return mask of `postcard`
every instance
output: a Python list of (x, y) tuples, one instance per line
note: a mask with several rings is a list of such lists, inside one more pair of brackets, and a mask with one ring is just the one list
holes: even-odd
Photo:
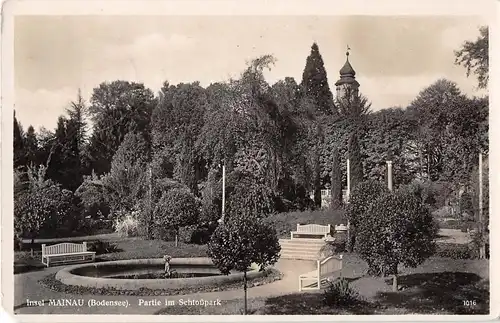
[(498, 282), (492, 276), (496, 267), (490, 251), (498, 206), (496, 171), (499, 110), (494, 108), (496, 80), (490, 53), (498, 50), (497, 3), (493, 1), (369, 1), (93, 1), (10, 1), (2, 3), (2, 306), (12, 322), (315, 321), (490, 320), (499, 316)]

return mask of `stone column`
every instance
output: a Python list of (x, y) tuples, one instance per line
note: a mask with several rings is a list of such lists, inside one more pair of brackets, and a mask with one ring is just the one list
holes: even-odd
[(350, 193), (350, 161), (351, 160), (347, 159), (347, 195), (346, 193), (347, 197), (347, 201), (349, 199)]
[(387, 161), (388, 178), (388, 188), (391, 192), (393, 189), (392, 172), (392, 161)]

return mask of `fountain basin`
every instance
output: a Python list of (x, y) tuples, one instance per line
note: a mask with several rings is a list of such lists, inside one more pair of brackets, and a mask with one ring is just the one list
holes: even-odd
[[(197, 287), (218, 286), (224, 284), (234, 283), (243, 279), (243, 272), (232, 272), (228, 275), (222, 275), (215, 266), (210, 258), (175, 258), (170, 261), (170, 266), (171, 270), (183, 275), (196, 277), (182, 278), (169, 278), (145, 279), (123, 278), (135, 275), (142, 276), (153, 275), (162, 273), (164, 269), (164, 261), (162, 258), (154, 259), (142, 259), (124, 260), (82, 264), (70, 266), (62, 269), (57, 273), (55, 278), (62, 283), (66, 285), (87, 287), (90, 288), (112, 288), (120, 290), (138, 290), (142, 288), (155, 289), (180, 289)], [(252, 265), (247, 272), (247, 276), (249, 280), (266, 275), (266, 271), (259, 271), (258, 265)]]

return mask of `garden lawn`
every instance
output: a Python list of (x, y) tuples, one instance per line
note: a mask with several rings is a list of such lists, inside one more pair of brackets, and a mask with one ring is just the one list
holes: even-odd
[[(387, 278), (378, 278), (363, 276), (367, 268), (365, 263), (355, 255), (346, 253), (343, 272), (353, 288), (360, 293), (359, 301), (349, 306), (329, 306), (323, 303), (323, 292), (294, 293), (282, 296), (266, 298), (253, 298), (248, 301), (248, 314), (261, 315), (308, 315), (322, 315), (335, 314), (339, 315), (380, 314), (386, 315), (399, 314), (487, 314), (489, 310), (489, 262), (485, 260), (464, 260), (436, 257), (432, 257), (420, 266), (414, 269), (402, 268), (399, 280), (400, 291), (392, 293), (392, 280)], [(238, 315), (243, 313), (243, 299), (222, 301), (222, 306), (196, 307), (192, 306), (172, 306), (161, 309), (157, 314), (174, 315)], [(476, 300), (476, 306), (467, 306), (463, 304), (463, 300)]]
[(145, 240), (141, 238), (122, 238), (115, 240), (110, 240), (109, 242), (116, 245), (117, 249), (116, 252), (99, 255), (96, 258), (101, 261), (119, 260), (128, 259), (161, 258), (165, 255), (169, 255), (175, 258), (207, 257), (207, 245), (187, 244), (179, 242), (177, 248), (174, 241), (150, 240)]
[[(96, 261), (104, 261), (151, 258), (161, 258), (167, 254), (177, 258), (203, 257), (207, 257), (207, 245), (185, 244), (181, 242), (175, 248), (175, 242), (171, 241), (151, 240), (145, 240), (141, 238), (128, 238), (114, 237), (102, 241), (116, 246), (115, 250), (110, 253), (103, 253), (97, 252)], [(41, 262), (41, 247), (35, 244), (34, 249), (34, 257), (31, 257), (30, 251), (16, 251), (14, 254), (14, 273), (18, 273), (43, 269), (45, 267)], [(91, 238), (86, 240), (89, 246), (97, 241)], [(25, 245), (25, 250), (31, 248), (31, 245)]]
[(340, 210), (319, 210), (315, 211), (301, 211), (275, 214), (266, 218), (265, 221), (271, 224), (276, 229), (279, 238), (290, 238), (290, 232), (296, 230), (298, 224), (318, 224), (323, 225), (332, 224), (332, 230), (334, 226), (342, 223), (346, 224), (346, 220), (344, 218), (344, 211)]

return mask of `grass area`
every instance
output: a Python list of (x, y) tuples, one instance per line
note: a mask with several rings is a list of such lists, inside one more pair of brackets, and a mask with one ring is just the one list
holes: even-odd
[(460, 230), (463, 232), (467, 232), (467, 229), (473, 229), (477, 227), (477, 223), (473, 221), (466, 221), (458, 219), (439, 219), (438, 217), (437, 221), (441, 229), (451, 229)]
[[(142, 288), (138, 290), (119, 290), (111, 287), (105, 288), (95, 288), (66, 285), (55, 279), (55, 274), (51, 274), (40, 280), (39, 283), (51, 290), (67, 294), (92, 295), (97, 295), (116, 296), (120, 295), (137, 296), (164, 296), (190, 294), (206, 292), (215, 292), (239, 289), (242, 289), (242, 281), (216, 285), (208, 285), (178, 289), (156, 289)], [(282, 274), (278, 270), (272, 269), (268, 269), (264, 276), (251, 279), (248, 282), (248, 287), (258, 286), (273, 282), (282, 278)]]
[[(468, 277), (463, 275), (452, 273), (435, 274), (431, 277), (423, 277), (411, 275), (407, 276), (406, 282), (412, 281), (418, 284), (396, 293), (380, 293), (375, 300), (366, 300), (360, 299), (356, 302), (348, 306), (330, 306), (325, 304), (323, 294), (318, 292), (310, 293), (295, 293), (282, 296), (267, 298), (257, 298), (249, 299), (247, 308), (249, 314), (260, 315), (377, 315), (430, 314), (489, 314), (489, 297), (488, 288), (482, 283), (467, 281)], [(168, 315), (238, 315), (243, 313), (244, 299), (235, 299), (222, 302), (222, 306), (197, 307), (193, 306), (170, 306), (160, 310), (155, 314)], [(477, 306), (467, 306), (463, 304), (463, 300), (476, 300)], [(422, 277), (427, 284), (422, 285)]]
[(297, 224), (317, 224), (324, 225), (331, 224), (332, 226), (347, 222), (343, 219), (344, 211), (340, 210), (318, 210), (316, 211), (310, 211), (282, 213), (272, 215), (265, 219), (268, 223), (272, 224), (277, 231), (279, 238), (289, 238), (290, 232), (296, 230)]
[[(454, 259), (439, 257), (432, 257), (416, 268), (401, 268), (399, 280), (400, 291), (392, 293), (392, 280), (387, 278), (373, 277), (366, 276), (367, 264), (355, 254), (344, 254), (343, 275), (349, 280), (352, 287), (360, 293), (359, 301), (348, 306), (328, 306), (323, 299), (323, 292), (295, 293), (277, 297), (249, 299), (248, 304), (249, 314), (264, 315), (345, 315), (380, 314), (384, 315), (403, 314), (487, 314), (489, 310), (489, 260)], [(222, 300), (222, 306), (197, 307), (193, 306), (170, 306), (160, 310), (157, 314), (172, 315), (239, 315), (243, 313), (243, 298), (233, 300)], [(476, 306), (465, 306), (463, 300), (476, 300)]]
[[(149, 240), (145, 240), (141, 238), (123, 238), (114, 236), (106, 240), (106, 242), (115, 246), (114, 252), (102, 254), (97, 253), (96, 261), (103, 261), (135, 259), (154, 258), (161, 258), (167, 254), (175, 258), (207, 257), (207, 245), (186, 244), (180, 242), (176, 248), (174, 241)], [(14, 273), (19, 273), (39, 270), (45, 268), (41, 262), (41, 245), (35, 245), (33, 249), (35, 250), (32, 258), (30, 251), (18, 251), (14, 253)], [(87, 239), (89, 246), (99, 240)], [(32, 245), (26, 245), (25, 250), (30, 249)]]

